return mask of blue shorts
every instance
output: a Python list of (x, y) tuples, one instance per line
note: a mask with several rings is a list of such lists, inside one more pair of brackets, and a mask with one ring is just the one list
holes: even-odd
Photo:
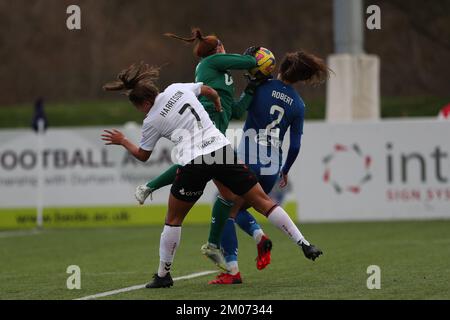
[(269, 194), (273, 188), (279, 177), (279, 172), (275, 174), (271, 175), (261, 175), (261, 165), (248, 165), (251, 169), (256, 175), (261, 186), (266, 194)]

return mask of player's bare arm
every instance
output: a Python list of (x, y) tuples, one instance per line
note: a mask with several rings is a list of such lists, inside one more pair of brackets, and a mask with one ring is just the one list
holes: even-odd
[(105, 140), (105, 145), (121, 145), (133, 155), (137, 159), (143, 162), (148, 160), (152, 152), (144, 150), (140, 148), (136, 145), (127, 139), (123, 133), (115, 129), (110, 130), (104, 130), (104, 134), (101, 135), (104, 142)]
[(223, 111), (222, 106), (220, 99), (220, 97), (216, 90), (206, 85), (203, 85), (201, 88), (201, 95), (207, 98), (214, 103), (215, 109), (217, 112), (221, 112)]

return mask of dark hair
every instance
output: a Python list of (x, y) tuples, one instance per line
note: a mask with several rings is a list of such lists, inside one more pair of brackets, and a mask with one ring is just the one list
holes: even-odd
[(325, 82), (328, 78), (331, 70), (328, 68), (323, 60), (312, 54), (302, 51), (287, 53), (282, 60), (280, 66), (279, 71), (283, 80), (293, 83), (300, 81), (310, 84), (316, 85)]
[(154, 83), (158, 78), (160, 69), (141, 62), (141, 63), (132, 65), (126, 69), (122, 70), (118, 75), (116, 81), (110, 82), (104, 85), (103, 89), (107, 91), (124, 91), (124, 93), (134, 105), (139, 105), (146, 101), (150, 101), (153, 103), (156, 97), (159, 93), (159, 89)]
[(184, 41), (190, 43), (195, 43), (193, 52), (195, 56), (202, 58), (209, 56), (216, 53), (217, 48), (221, 43), (217, 36), (213, 35), (203, 36), (201, 30), (198, 28), (192, 28), (192, 36), (189, 38), (184, 38), (171, 33), (165, 33), (164, 35), (172, 38)]

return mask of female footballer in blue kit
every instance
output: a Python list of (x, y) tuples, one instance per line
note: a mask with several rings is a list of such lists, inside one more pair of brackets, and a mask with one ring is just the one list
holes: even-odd
[[(268, 80), (257, 87), (248, 110), (248, 115), (244, 127), (244, 134), (238, 149), (238, 156), (255, 172), (264, 191), (269, 194), (280, 175), (280, 187), (284, 188), (288, 182), (288, 172), (299, 154), (304, 121), (305, 105), (301, 97), (291, 85), (298, 82), (313, 84), (323, 83), (329, 77), (329, 70), (322, 59), (303, 51), (286, 54), (280, 65), (278, 76), (276, 80)], [(230, 218), (224, 228), (221, 245), (223, 249), (229, 272), (219, 274), (215, 280), (210, 281), (211, 284), (237, 284), (242, 282), (237, 261), (237, 249), (238, 245), (235, 228), (235, 222), (258, 243), (264, 243), (261, 238), (266, 237), (252, 215), (246, 210), (249, 206), (242, 199), (236, 201)], [(257, 268), (261, 269), (270, 263), (270, 248), (258, 247), (258, 255)], [(288, 128), (290, 128), (290, 147), (284, 164), (282, 167), (282, 142)], [(306, 257), (313, 260), (319, 255), (312, 256), (308, 254), (308, 247), (305, 243), (302, 248)]]

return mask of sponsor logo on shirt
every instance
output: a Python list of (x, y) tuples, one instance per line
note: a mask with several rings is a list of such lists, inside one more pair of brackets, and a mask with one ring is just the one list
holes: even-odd
[(280, 141), (279, 136), (279, 129), (275, 129), (273, 130), (268, 131), (270, 132), (265, 131), (261, 131), (256, 137), (255, 135), (255, 142), (263, 146), (272, 146), (276, 148), (280, 148), (282, 145), (282, 141)]
[(179, 136), (175, 139), (177, 140), (172, 140), (175, 146), (182, 142), (183, 140), (183, 136)]
[(217, 138), (218, 137), (211, 137), (211, 138), (207, 140), (202, 142), (199, 146), (202, 150), (203, 149), (207, 147), (215, 142), (216, 142)]

